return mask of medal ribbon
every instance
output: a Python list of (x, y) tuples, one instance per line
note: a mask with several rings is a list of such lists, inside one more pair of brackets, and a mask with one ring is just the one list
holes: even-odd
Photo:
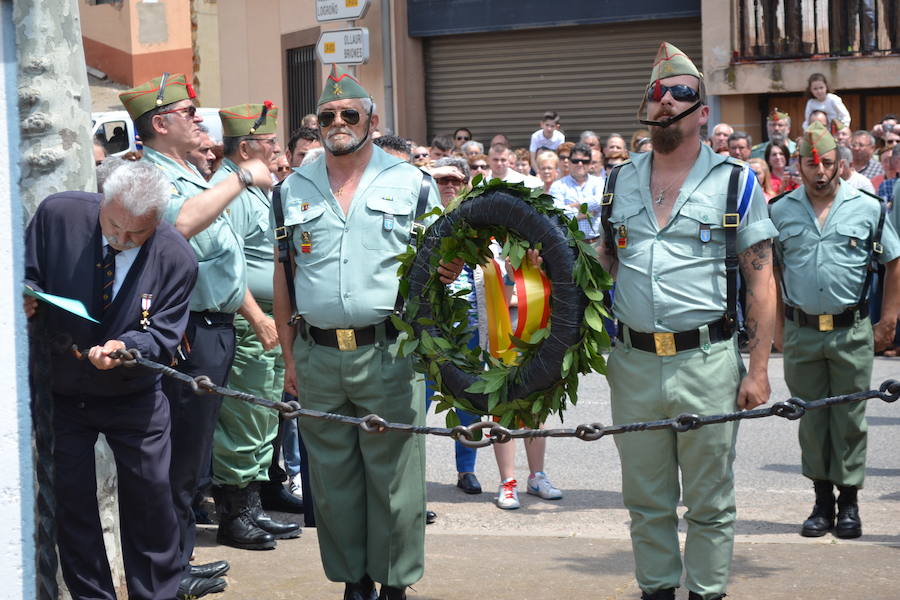
[(521, 268), (514, 271), (515, 290), (518, 302), (518, 324), (513, 334), (508, 304), (505, 298), (503, 277), (498, 260), (493, 260), (483, 267), (489, 347), (492, 355), (508, 364), (514, 363), (518, 355), (517, 349), (510, 340), (510, 335), (514, 334), (518, 338), (526, 340), (537, 330), (547, 326), (550, 313), (549, 305), (550, 289), (549, 281), (540, 268), (523, 261)]

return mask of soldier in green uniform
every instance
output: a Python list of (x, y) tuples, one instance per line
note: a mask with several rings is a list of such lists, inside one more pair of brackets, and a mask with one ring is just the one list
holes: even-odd
[[(790, 139), (791, 118), (787, 112), (780, 111), (776, 106), (767, 116), (767, 141), (752, 146), (751, 151), (751, 158), (764, 158), (766, 149), (772, 141), (778, 140), (783, 142), (788, 148), (790, 154), (793, 155), (796, 150), (796, 143)], [(790, 160), (790, 155), (786, 159)]]
[[(373, 412), (392, 422), (424, 424), (424, 399), (418, 392), (410, 359), (393, 357), (388, 347), (397, 334), (389, 319), (398, 297), (397, 256), (406, 248), (422, 191), (426, 200), (423, 213), (440, 204), (435, 185), (423, 182), (423, 172), (371, 144), (371, 135), (378, 123), (374, 103), (358, 80), (334, 68), (325, 82), (318, 104), (318, 119), (325, 156), (290, 175), (282, 185), (285, 226), (289, 227), (296, 269), (294, 283), (301, 323), (297, 331), (287, 325), (291, 310), (285, 281), (275, 278), (275, 316), (286, 364), (286, 391), (295, 392), (304, 408), (360, 417)], [(424, 478), (425, 447), (423, 437), (391, 433), (372, 435), (355, 428), (322, 420), (300, 419), (301, 434), (307, 446), (320, 552), (327, 578), (345, 583), (345, 600), (374, 600), (376, 582), (382, 583), (379, 598), (405, 599), (405, 588), (422, 577), (424, 566), (425, 491)], [(452, 281), (462, 268), (440, 268), (442, 278)]]
[[(194, 92), (184, 74), (166, 74), (120, 94), (120, 99), (128, 111), (143, 142), (143, 160), (156, 165), (172, 182), (170, 203), (165, 216), (189, 241), (199, 263), (198, 279), (191, 297), (188, 326), (177, 356), (177, 369), (191, 376), (208, 375), (215, 384), (224, 386), (234, 354), (234, 316), (251, 298), (245, 284), (245, 267), (241, 238), (235, 234), (225, 209), (242, 190), (252, 185), (268, 188), (272, 184), (267, 165), (257, 159), (248, 161), (238, 173), (230, 175), (214, 185), (206, 181), (188, 159), (188, 154), (201, 143), (201, 120), (193, 103)], [(224, 580), (214, 577), (228, 569), (224, 561), (202, 566), (190, 566), (189, 561), (194, 549), (196, 531), (192, 502), (197, 491), (208, 477), (212, 448), (213, 433), (222, 397), (195, 394), (189, 387), (170, 378), (164, 378), (163, 390), (169, 402), (172, 422), (172, 454), (170, 477), (181, 539), (182, 558), (185, 574), (178, 592), (179, 598), (196, 597), (224, 589)], [(147, 298), (148, 312), (152, 312), (152, 298)]]
[[(753, 408), (769, 400), (767, 366), (774, 326), (775, 290), (771, 261), (771, 238), (777, 233), (767, 214), (765, 200), (752, 172), (740, 161), (718, 155), (700, 142), (699, 131), (708, 119), (702, 76), (684, 52), (665, 42), (660, 46), (640, 113), (642, 123), (650, 127), (653, 148), (610, 173), (604, 203), (604, 244), (601, 258), (617, 281), (613, 311), (619, 322), (618, 341), (607, 362), (613, 421), (619, 423), (673, 418), (681, 413), (711, 414)], [(733, 464), (737, 425), (733, 422), (681, 433), (666, 430), (615, 436), (622, 467), (624, 503), (630, 512), (637, 581), (645, 600), (673, 600), (684, 569), (691, 600), (712, 600), (724, 597), (731, 563), (735, 514)], [(748, 373), (738, 352), (735, 317), (736, 273), (738, 262), (748, 291), (744, 311), (750, 361)], [(687, 535), (683, 565), (679, 547), (677, 505), (680, 496), (686, 506)], [(734, 267), (730, 277), (725, 266), (729, 253)], [(729, 208), (728, 193), (733, 186), (734, 208)]]
[[(900, 244), (893, 224), (884, 218), (880, 199), (842, 183), (835, 141), (826, 128), (816, 121), (805, 131), (800, 144), (800, 173), (804, 185), (772, 201), (771, 216), (780, 233), (776, 247), (782, 282), (779, 313), (784, 313), (776, 328), (776, 346), (784, 349), (785, 380), (792, 395), (808, 400), (869, 390), (874, 352), (891, 346), (900, 305), (898, 262)], [(815, 538), (833, 530), (837, 537), (854, 538), (862, 534), (856, 494), (864, 483), (867, 433), (864, 401), (811, 411), (802, 416), (799, 427), (803, 475), (813, 480), (816, 500), (812, 513), (801, 527), (801, 535)], [(867, 291), (873, 255), (886, 271), (881, 320), (873, 327), (868, 316)], [(839, 490), (836, 515), (834, 486)]]
[[(279, 417), (273, 410), (230, 398), (224, 398), (214, 433), (213, 456), (213, 494), (216, 499), (219, 522), (217, 537), (219, 543), (245, 549), (269, 549), (275, 547), (275, 539), (290, 539), (300, 536), (300, 524), (275, 521), (262, 510), (259, 492), (260, 482), (268, 482), (268, 470), (273, 458), (273, 441), (278, 433)], [(282, 397), (284, 367), (272, 313), (273, 271), (273, 240), (269, 226), (270, 200), (267, 192), (257, 186), (249, 186), (232, 201), (228, 213), (234, 232), (242, 239), (250, 297), (234, 323), (237, 343), (229, 380), (230, 388), (273, 400)], [(214, 185), (239, 172), (245, 162), (256, 159), (268, 165), (276, 147), (277, 108), (267, 101), (263, 104), (247, 104), (220, 109), (219, 113), (223, 127), (224, 157), (220, 167), (210, 181)]]

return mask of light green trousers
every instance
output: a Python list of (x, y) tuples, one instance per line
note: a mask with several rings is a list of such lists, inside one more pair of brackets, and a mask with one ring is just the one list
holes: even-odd
[[(736, 513), (733, 469), (737, 422), (706, 426), (683, 434), (665, 430), (629, 433), (614, 436), (622, 465), (623, 500), (631, 515), (631, 537), (639, 587), (649, 593), (679, 586), (682, 572), (676, 509), (680, 496), (686, 506), (687, 536), (684, 553), (685, 583), (689, 590), (708, 598), (725, 592), (730, 570)], [(668, 358), (631, 348), (627, 340), (614, 347), (608, 362), (608, 380), (611, 388), (612, 416), (615, 424), (671, 418), (683, 413), (709, 415), (736, 410), (737, 392), (745, 371), (734, 340), (704, 345), (702, 349), (685, 351)]]
[[(424, 573), (425, 480), (425, 445), (423, 436), (397, 433), (368, 434), (354, 426), (301, 417), (299, 425), (308, 453), (320, 551), (326, 577), (336, 582), (357, 582), (367, 573), (374, 581), (394, 587), (403, 587), (417, 582)], [(317, 345), (298, 336), (294, 348), (300, 402), (304, 408), (358, 417), (374, 413), (392, 422), (424, 425), (424, 399), (420, 391), (414, 394), (414, 373), (409, 358), (397, 359), (391, 356), (382, 332), (375, 344), (348, 351)]]
[[(273, 441), (277, 434), (279, 417), (276, 411), (227, 397), (223, 400), (214, 434), (212, 460), (214, 485), (231, 485), (243, 487), (254, 481), (268, 481), (268, 471), (273, 455)], [(236, 344), (235, 357), (229, 377), (229, 386), (236, 390), (273, 400), (280, 400), (283, 389), (284, 367), (280, 346), (266, 352), (250, 324), (242, 316), (236, 315), (235, 320)]]
[[(805, 400), (810, 400), (868, 390), (870, 386), (874, 352), (873, 333), (869, 318), (862, 318), (852, 327), (835, 329), (829, 332), (820, 332), (807, 327), (801, 327), (789, 320), (785, 320), (784, 339), (784, 359), (785, 379), (791, 394)], [(801, 419), (799, 429), (803, 475), (811, 479), (827, 481), (843, 486), (862, 487), (864, 483), (867, 443), (866, 401), (828, 407), (807, 412)]]

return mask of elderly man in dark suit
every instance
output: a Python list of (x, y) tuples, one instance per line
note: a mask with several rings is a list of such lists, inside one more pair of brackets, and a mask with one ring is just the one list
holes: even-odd
[(40, 310), (47, 330), (86, 350), (86, 361), (69, 352), (51, 355), (51, 391), (54, 404), (55, 462), (59, 552), (64, 578), (73, 598), (116, 599), (106, 555), (97, 504), (94, 447), (99, 433), (103, 433), (114, 453), (118, 472), (123, 554), (129, 599), (175, 598), (183, 572), (179, 549), (179, 533), (170, 489), (169, 468), (171, 450), (169, 405), (161, 389), (161, 375), (141, 369), (116, 368), (122, 361), (111, 356), (116, 349), (137, 348), (145, 358), (169, 364), (187, 327), (189, 299), (197, 276), (197, 262), (185, 238), (161, 218), (168, 204), (170, 183), (158, 168), (145, 162), (123, 162), (104, 180), (104, 195), (69, 191), (47, 197), (37, 210), (26, 232), (26, 284), (36, 290), (81, 301), (97, 324), (50, 305), (37, 306), (34, 298), (25, 298), (25, 312), (30, 317)]

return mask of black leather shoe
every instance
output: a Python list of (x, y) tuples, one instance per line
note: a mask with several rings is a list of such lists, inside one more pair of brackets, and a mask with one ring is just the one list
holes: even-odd
[(457, 487), (467, 494), (480, 494), (483, 492), (480, 484), (474, 473), (462, 473), (457, 482)]
[(246, 488), (238, 488), (234, 486), (214, 486), (212, 491), (217, 505), (217, 513), (220, 515), (216, 538), (217, 543), (241, 549), (252, 550), (265, 550), (274, 549), (276, 545), (274, 537), (256, 525), (251, 515), (252, 510), (250, 489)]
[(428, 510), (426, 510), (426, 525), (428, 524), (432, 524), (436, 521), (437, 515), (434, 511)]
[(834, 530), (834, 536), (844, 539), (851, 539), (860, 537), (862, 533), (861, 518), (860, 520), (857, 498), (857, 488), (853, 487), (849, 487), (839, 486), (840, 493), (837, 502), (838, 509), (837, 516), (837, 521)]
[(834, 528), (835, 510), (835, 501), (833, 493), (833, 486), (831, 482), (823, 481), (814, 481), (814, 485), (816, 496), (816, 502), (810, 515), (803, 523), (800, 532), (801, 536), (808, 537), (821, 537)]
[(227, 585), (224, 579), (218, 578), (212, 578), (212, 579), (188, 576), (182, 579), (179, 585), (176, 597), (180, 600), (193, 600), (211, 593), (216, 593), (224, 591)]
[(195, 523), (198, 525), (208, 525), (215, 524), (215, 522), (211, 516), (204, 508), (200, 507), (194, 507), (192, 508), (195, 518)]
[(675, 588), (666, 588), (668, 589), (659, 590), (655, 592), (651, 593), (646, 592), (642, 590), (641, 600), (675, 600)]
[(302, 532), (299, 523), (286, 521), (284, 522), (274, 519), (264, 511), (262, 507), (259, 493), (258, 484), (252, 484), (249, 486), (250, 502), (250, 515), (257, 527), (270, 534), (276, 539), (294, 539), (300, 537)]
[[(702, 596), (694, 592), (690, 591), (689, 594), (688, 600), (703, 600)], [(707, 600), (720, 600), (726, 597), (728, 594), (721, 594)]]
[(374, 582), (367, 574), (359, 582), (353, 583), (345, 583), (345, 590), (343, 600), (377, 600), (377, 596)]
[(190, 565), (189, 575), (193, 577), (206, 578), (206, 579), (219, 577), (227, 573), (230, 567), (229, 563), (223, 560), (213, 562), (199, 565)]
[(398, 588), (385, 585), (382, 585), (379, 595), (378, 594), (377, 600), (406, 600), (407, 596), (404, 588)]
[(265, 511), (271, 511), (295, 513), (304, 513), (304, 505), (303, 501), (292, 494), (281, 484), (269, 482), (261, 485), (259, 491), (262, 507)]

